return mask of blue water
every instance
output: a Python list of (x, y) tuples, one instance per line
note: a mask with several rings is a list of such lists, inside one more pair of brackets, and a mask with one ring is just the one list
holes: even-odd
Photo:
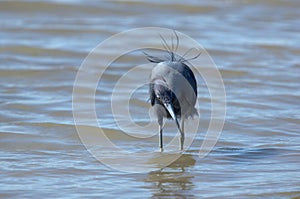
[[(170, 1), (104, 1), (100, 2), (88, 1), (29, 1), (0, 1), (1, 30), (0, 35), (0, 181), (0, 198), (105, 198), (110, 197), (133, 198), (285, 198), (300, 197), (300, 155), (299, 138), (300, 116), (299, 66), (300, 45), (299, 2), (295, 0), (287, 1), (215, 1), (206, 3), (195, 1), (176, 2)], [(187, 35), (199, 42), (209, 54), (221, 73), (226, 91), (226, 116), (224, 128), (215, 147), (205, 158), (199, 158), (198, 153), (210, 120), (211, 112), (211, 98), (204, 81), (198, 75), (199, 107), (201, 117), (199, 131), (193, 143), (181, 157), (165, 168), (153, 167), (151, 160), (163, 161), (175, 153), (167, 152), (142, 164), (151, 167), (154, 171), (138, 173), (126, 173), (106, 166), (90, 154), (79, 138), (73, 117), (72, 106), (72, 95), (75, 78), (80, 66), (90, 51), (110, 36), (132, 28), (153, 26), (174, 29)], [(105, 74), (96, 91), (96, 110), (99, 123), (112, 142), (131, 153), (131, 157), (127, 158), (100, 144), (96, 150), (108, 160), (121, 167), (129, 160), (137, 161), (141, 151), (158, 154), (158, 136), (155, 127), (149, 139), (134, 139), (127, 136), (115, 125), (110, 108), (110, 95), (116, 82), (133, 66), (148, 63), (142, 52), (132, 52), (116, 60)], [(147, 87), (141, 87), (134, 95), (130, 106), (133, 113), (132, 118), (140, 124), (147, 124), (149, 117), (145, 112), (149, 107), (147, 100)], [(176, 128), (172, 122), (167, 122), (165, 137), (166, 142), (173, 138)], [(95, 132), (98, 128), (88, 124), (90, 115), (87, 113), (85, 126), (78, 127), (90, 132)], [(112, 46), (103, 56), (108, 57), (114, 55), (116, 51)], [(196, 66), (200, 70), (205, 70), (205, 66)], [(90, 89), (88, 85), (82, 85), (86, 90)], [(99, 60), (99, 68), (104, 67)], [(160, 45), (160, 41), (153, 41)], [(143, 135), (147, 132), (139, 132)]]

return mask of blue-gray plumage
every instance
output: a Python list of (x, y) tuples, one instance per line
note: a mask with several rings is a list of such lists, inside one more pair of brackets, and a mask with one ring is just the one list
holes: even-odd
[[(194, 106), (195, 106), (197, 98), (197, 84), (196, 79), (191, 69), (186, 64), (187, 60), (181, 57), (176, 56), (176, 54), (167, 45), (166, 41), (161, 37), (164, 43), (163, 44), (167, 51), (170, 56), (164, 59), (152, 56), (146, 54), (147, 58), (150, 62), (157, 63), (152, 70), (150, 77), (150, 82), (149, 91), (151, 104), (157, 117), (159, 126), (160, 142), (160, 148), (163, 152), (163, 141), (162, 137), (163, 123), (163, 118), (173, 119), (175, 122), (181, 135), (180, 143), (180, 149), (183, 150), (184, 140), (184, 120), (191, 116), (197, 114), (197, 111)], [(175, 33), (177, 40), (177, 46), (175, 50), (177, 49), (179, 40), (177, 34)], [(181, 127), (179, 124), (178, 120), (181, 120)]]

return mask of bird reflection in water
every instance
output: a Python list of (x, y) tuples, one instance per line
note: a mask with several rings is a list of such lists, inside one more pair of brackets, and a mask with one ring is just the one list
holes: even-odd
[(165, 196), (180, 197), (185, 197), (194, 196), (192, 192), (194, 185), (192, 181), (193, 175), (188, 172), (188, 168), (195, 165), (196, 161), (191, 154), (183, 154), (182, 156), (168, 166), (158, 171), (150, 172), (147, 179), (144, 181), (153, 183), (153, 197), (161, 197)]

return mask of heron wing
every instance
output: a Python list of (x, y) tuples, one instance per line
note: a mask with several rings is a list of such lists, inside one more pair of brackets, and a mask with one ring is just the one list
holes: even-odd
[(183, 73), (183, 75), (189, 83), (193, 89), (196, 96), (197, 96), (197, 84), (196, 79), (193, 72), (192, 71), (187, 65), (183, 63), (182, 65), (184, 66)]
[(155, 103), (155, 95), (153, 87), (154, 87), (153, 83), (151, 83), (150, 82), (149, 87), (150, 100), (152, 107)]

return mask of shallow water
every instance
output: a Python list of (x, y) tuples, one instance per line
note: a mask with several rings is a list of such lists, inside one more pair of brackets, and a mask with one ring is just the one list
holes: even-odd
[[(90, 198), (94, 197), (151, 198), (171, 197), (184, 198), (286, 198), (300, 197), (300, 113), (299, 66), (300, 46), (299, 2), (295, 0), (287, 1), (215, 1), (208, 3), (200, 3), (196, 1), (175, 2), (169, 1), (105, 1), (98, 3), (91, 1), (46, 0), (41, 2), (33, 1), (0, 1), (1, 32), (0, 65), (0, 160), (0, 198)], [(117, 167), (128, 160), (140, 161), (139, 152), (153, 152), (154, 156), (140, 163), (156, 170), (138, 174), (122, 172), (105, 166), (92, 156), (81, 142), (75, 127), (72, 112), (72, 93), (76, 74), (81, 64), (90, 51), (109, 36), (132, 28), (154, 26), (175, 29), (193, 38), (206, 49), (220, 70), (225, 84), (227, 103), (227, 113), (224, 128), (217, 144), (209, 155), (204, 158), (199, 158), (198, 153), (209, 123), (211, 106), (210, 97), (203, 81), (199, 76), (199, 104), (201, 115), (201, 126), (194, 142), (179, 159), (163, 169), (152, 168), (154, 162), (164, 160), (178, 153), (172, 152), (157, 153), (158, 137), (154, 132), (148, 132), (151, 136), (145, 140), (137, 139), (127, 136), (118, 128), (113, 120), (110, 108), (110, 94), (115, 82), (133, 66), (148, 63), (143, 54), (139, 52), (130, 53), (115, 61), (102, 77), (96, 92), (96, 107), (98, 120), (106, 135), (117, 145), (132, 154), (129, 159), (104, 147), (88, 148), (104, 154)], [(149, 117), (145, 112), (149, 108), (146, 87), (141, 87), (133, 96), (130, 105), (133, 120), (140, 124), (147, 124)], [(165, 135), (166, 142), (174, 137), (175, 125), (169, 121)], [(78, 127), (87, 131), (95, 131), (97, 127), (84, 125)], [(114, 48), (107, 50), (107, 57), (115, 53)]]

